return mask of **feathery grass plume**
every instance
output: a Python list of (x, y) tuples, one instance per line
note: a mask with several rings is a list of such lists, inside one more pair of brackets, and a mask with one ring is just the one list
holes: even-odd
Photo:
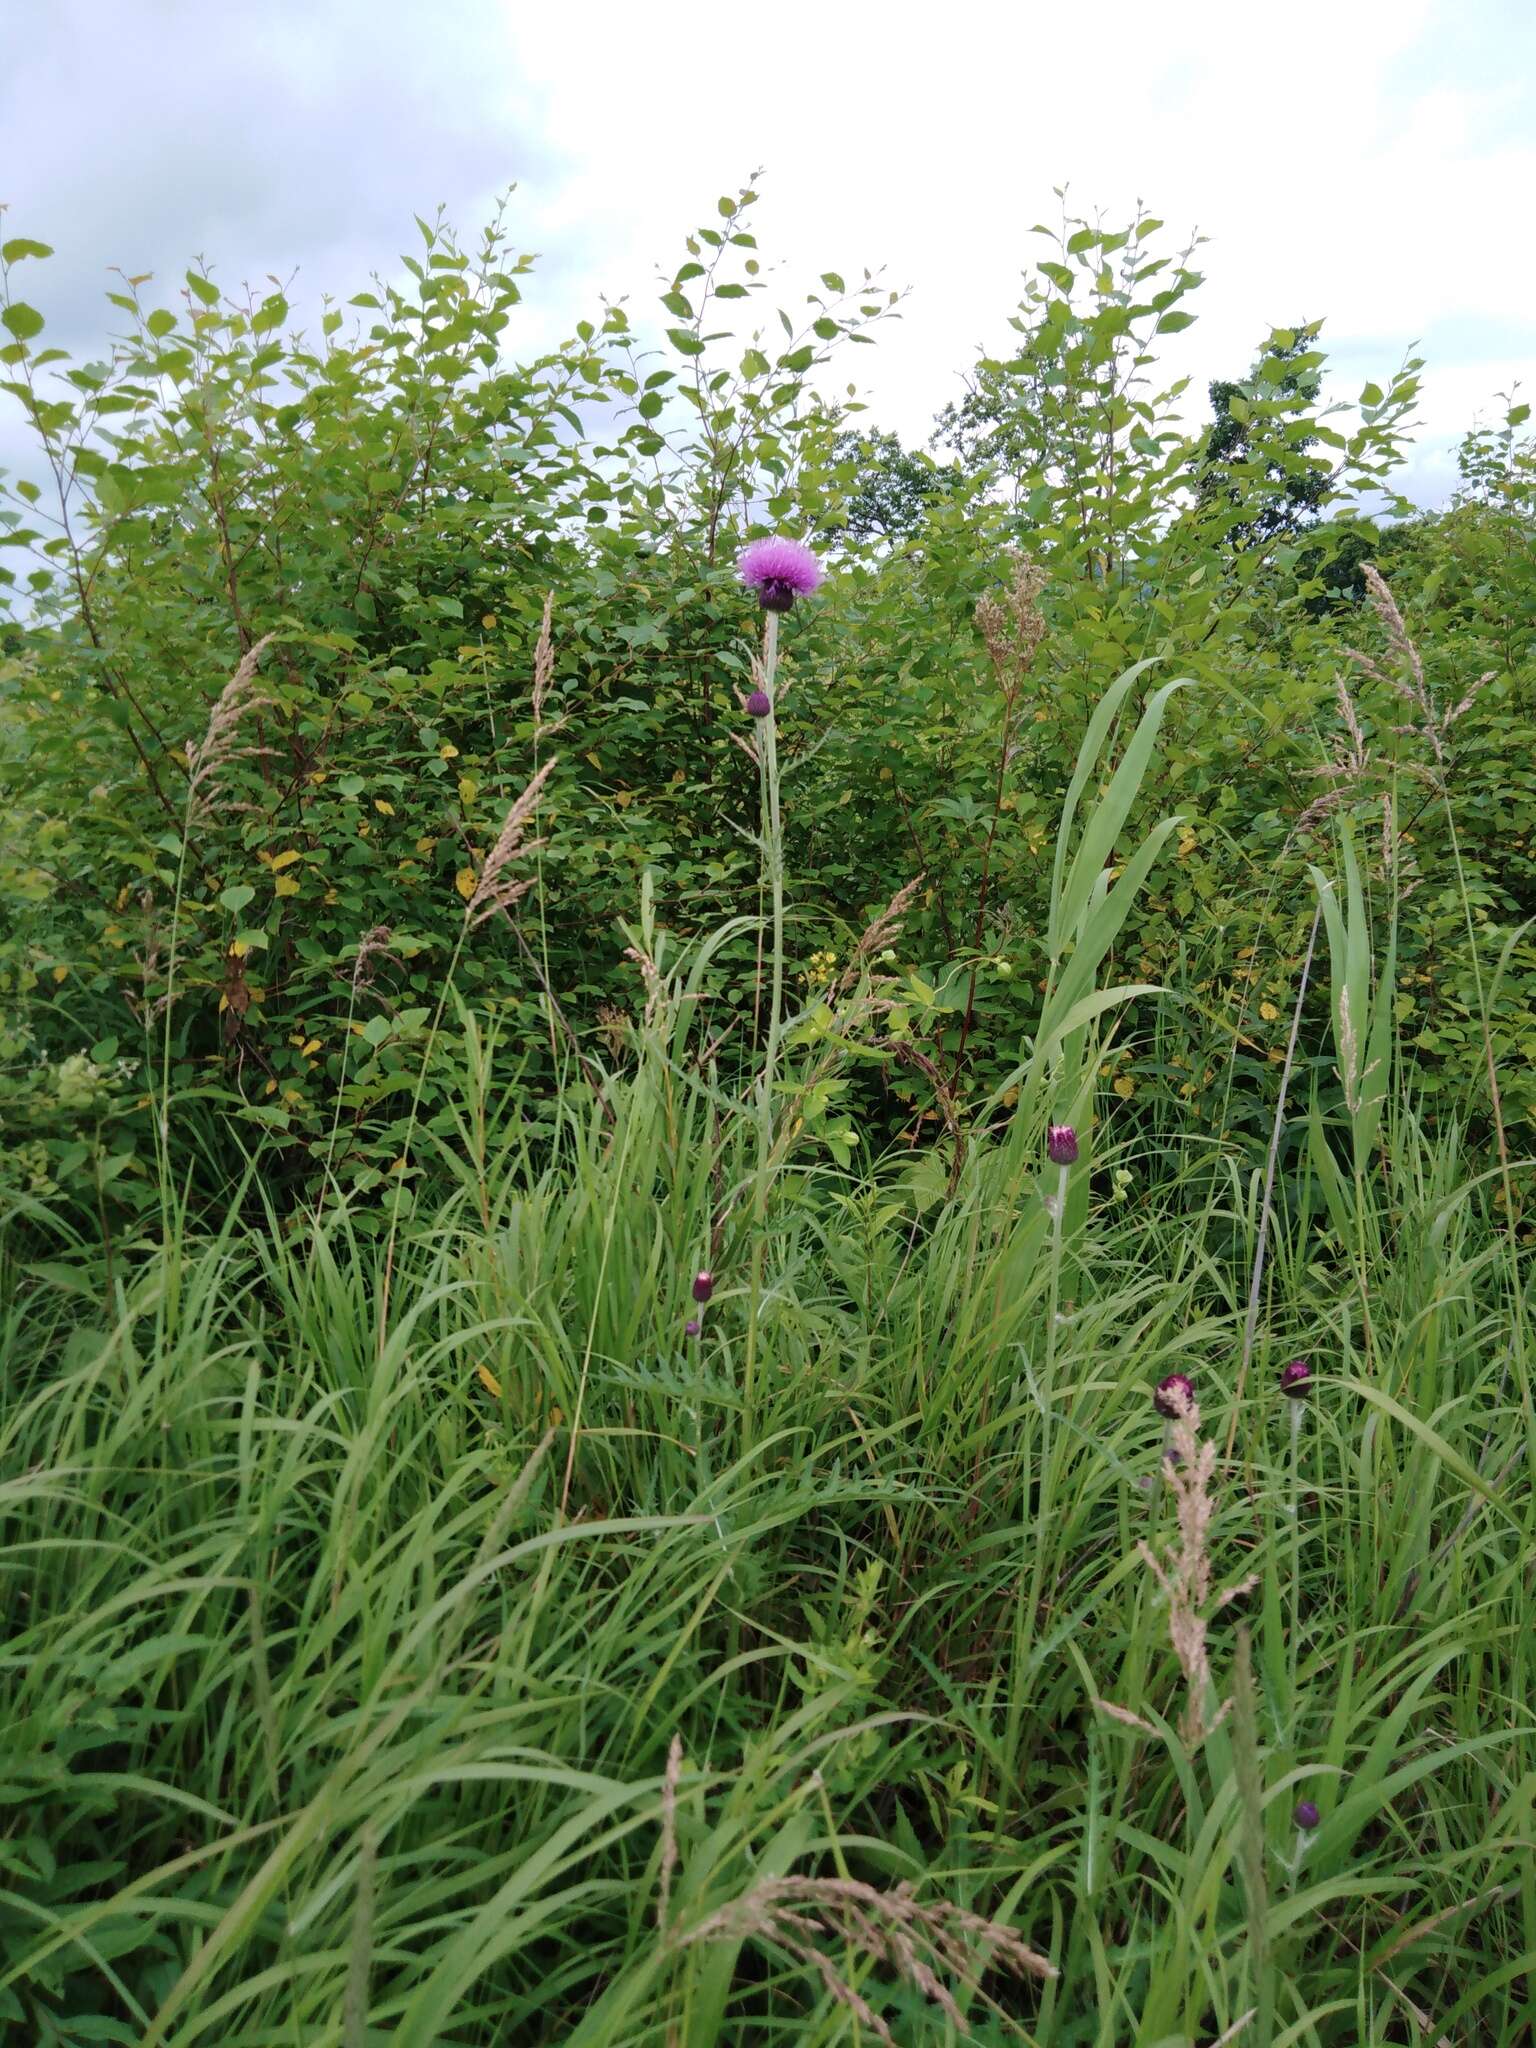
[[(665, 1935), (667, 1923), (672, 1879), (678, 1862), (676, 1831), (677, 1793), (682, 1771), (683, 1749), (681, 1734), (674, 1733), (670, 1744), (661, 1800), (661, 1850), (657, 1912), (657, 1930)], [(696, 1325), (690, 1325), (689, 1334), (697, 1334)]]
[(376, 973), (375, 961), (386, 954), (392, 935), (392, 927), (380, 924), (367, 931), (359, 942), (351, 982), (353, 998), (363, 989), (371, 985)]
[(246, 651), (212, 708), (203, 740), (186, 746), (189, 771), (188, 800), (195, 814), (208, 816), (215, 800), (218, 771), (232, 759), (248, 757), (263, 750), (235, 747), (242, 718), (249, 711), (271, 702), (253, 687), (261, 656), (277, 635), (268, 632)]
[[(1178, 1537), (1161, 1560), (1144, 1540), (1137, 1548), (1168, 1600), (1168, 1636), (1186, 1683), (1186, 1704), (1181, 1731), (1188, 1746), (1197, 1747), (1223, 1720), (1232, 1702), (1223, 1703), (1213, 1719), (1207, 1719), (1207, 1702), (1212, 1684), (1206, 1638), (1213, 1591), (1208, 1539), (1217, 1504), (1210, 1487), (1217, 1459), (1216, 1446), (1200, 1437), (1200, 1409), (1183, 1375), (1174, 1374), (1159, 1385), (1159, 1411), (1171, 1415), (1169, 1442), (1172, 1455), (1164, 1463), (1165, 1478), (1175, 1500)], [(1217, 1610), (1252, 1588), (1258, 1574), (1215, 1596)]]
[(1332, 756), (1313, 771), (1332, 785), (1305, 808), (1297, 820), (1295, 829), (1298, 834), (1315, 831), (1349, 795), (1356, 793), (1365, 785), (1371, 766), (1371, 754), (1343, 672), (1335, 677), (1335, 695), (1348, 744), (1337, 746)]
[(1018, 693), (1048, 630), (1038, 602), (1050, 579), (1028, 553), (1014, 555), (1012, 580), (1002, 598), (990, 593), (980, 598), (973, 614), (1004, 697), (1010, 700)]
[(531, 704), (536, 744), (545, 734), (559, 731), (566, 722), (562, 716), (545, 725), (544, 710), (553, 684), (554, 658), (552, 635), (553, 593), (545, 596), (539, 633), (534, 654)]
[(920, 874), (902, 886), (866, 928), (856, 943), (854, 952), (856, 959), (866, 959), (886, 950), (903, 929), (905, 918), (923, 878)]
[(634, 962), (640, 970), (646, 993), (646, 1001), (642, 1019), (643, 1027), (647, 1030), (652, 1028), (665, 1007), (667, 992), (665, 981), (655, 960), (639, 948), (631, 946), (624, 949), (624, 956)]
[(1372, 607), (1384, 626), (1392, 653), (1404, 674), (1386, 670), (1371, 657), (1352, 648), (1346, 650), (1362, 672), (1389, 687), (1419, 711), (1419, 724), (1393, 728), (1404, 736), (1419, 734), (1429, 742), (1438, 771), (1447, 767), (1446, 739), (1451, 726), (1471, 709), (1481, 691), (1497, 671), (1485, 670), (1449, 713), (1441, 714), (1435, 703), (1419, 649), (1409, 633), (1400, 610), (1385, 579), (1373, 564), (1364, 564), (1362, 571)]
[(888, 1893), (855, 1879), (790, 1877), (766, 1879), (674, 1940), (677, 1947), (754, 1938), (779, 1949), (816, 1972), (828, 1993), (888, 2048), (897, 2048), (891, 2030), (837, 1969), (819, 1943), (836, 1940), (878, 1966), (885, 1966), (936, 2004), (959, 2034), (970, 2032), (945, 1977), (974, 1993), (984, 1971), (996, 1968), (1049, 1981), (1059, 1975), (1054, 1965), (1026, 1945), (1009, 1927), (945, 1902), (922, 1906), (905, 1884)]
[(472, 928), (511, 906), (533, 885), (531, 879), (505, 874), (509, 866), (546, 843), (542, 840), (524, 842), (523, 833), (536, 809), (544, 786), (560, 758), (552, 755), (511, 806), (497, 840), (484, 865), (466, 909)]
[(625, 1011), (613, 1004), (603, 1002), (598, 1005), (596, 1013), (596, 1028), (612, 1061), (616, 1061), (621, 1058), (628, 1044), (632, 1023)]

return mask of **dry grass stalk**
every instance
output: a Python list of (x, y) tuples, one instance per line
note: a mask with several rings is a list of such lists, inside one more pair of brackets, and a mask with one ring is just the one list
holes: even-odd
[(1401, 735), (1421, 735), (1428, 741), (1438, 770), (1444, 771), (1448, 764), (1447, 737), (1452, 726), (1469, 710), (1495, 671), (1485, 671), (1449, 713), (1441, 715), (1432, 695), (1421, 656), (1386, 581), (1375, 566), (1367, 563), (1362, 570), (1371, 604), (1386, 631), (1389, 645), (1401, 672), (1385, 671), (1373, 658), (1353, 649), (1346, 650), (1363, 673), (1390, 688), (1419, 711), (1418, 724), (1393, 728)]
[(853, 1879), (788, 1877), (764, 1880), (674, 1940), (677, 1947), (754, 1938), (783, 1951), (816, 1972), (829, 1994), (888, 2048), (896, 2048), (891, 2030), (825, 1953), (822, 1942), (836, 1941), (914, 1986), (939, 2007), (958, 2033), (970, 2031), (946, 1977), (974, 1993), (984, 1970), (1000, 1967), (1017, 1976), (1054, 1979), (1057, 1969), (1004, 1925), (945, 1902), (921, 1905), (905, 1885), (889, 1893)]
[[(1207, 1702), (1213, 1687), (1206, 1639), (1213, 1594), (1209, 1539), (1217, 1503), (1210, 1488), (1217, 1458), (1216, 1445), (1201, 1438), (1199, 1404), (1177, 1386), (1165, 1389), (1164, 1398), (1175, 1411), (1169, 1430), (1164, 1469), (1175, 1502), (1178, 1537), (1161, 1560), (1143, 1540), (1137, 1548), (1168, 1600), (1168, 1636), (1186, 1682), (1186, 1707), (1180, 1731), (1189, 1747), (1198, 1746), (1223, 1720), (1232, 1703), (1223, 1703), (1213, 1719), (1207, 1720)], [(1258, 1579), (1256, 1573), (1214, 1597), (1217, 1611), (1252, 1588)]]
[(1038, 602), (1049, 580), (1043, 570), (1024, 552), (1013, 556), (1013, 577), (1004, 596), (986, 595), (976, 604), (974, 616), (1004, 696), (1011, 699), (1018, 691), (1033, 662), (1048, 629)]
[(597, 1005), (596, 1026), (611, 1059), (617, 1061), (623, 1054), (628, 1044), (631, 1030), (631, 1021), (626, 1012), (614, 1005), (604, 1002)]
[(898, 890), (887, 905), (866, 928), (856, 944), (854, 951), (856, 959), (867, 959), (890, 945), (903, 928), (905, 918), (923, 878), (919, 874)]
[(546, 594), (542, 613), (540, 630), (534, 653), (532, 692), (532, 710), (536, 743), (547, 732), (556, 732), (565, 724), (564, 718), (557, 718), (546, 726), (544, 719), (544, 708), (552, 688), (554, 672), (554, 657), (552, 635), (553, 594)]
[(208, 725), (201, 743), (188, 743), (186, 750), (189, 772), (189, 800), (195, 812), (205, 816), (212, 809), (218, 773), (229, 761), (264, 751), (257, 748), (237, 748), (236, 741), (242, 719), (249, 710), (271, 703), (254, 688), (260, 657), (276, 636), (269, 632), (248, 648), (211, 710)]
[(496, 843), (486, 861), (466, 908), (473, 927), (515, 903), (532, 885), (532, 881), (507, 872), (513, 864), (546, 843), (542, 840), (524, 842), (523, 834), (535, 811), (544, 786), (560, 758), (553, 755), (537, 773), (509, 810)]
[(365, 988), (370, 986), (375, 976), (375, 961), (386, 952), (392, 936), (392, 928), (386, 925), (378, 925), (366, 932), (359, 943), (351, 981), (353, 999)]
[(646, 991), (646, 1002), (643, 1017), (643, 1028), (650, 1029), (665, 1006), (666, 985), (656, 962), (638, 947), (627, 947), (624, 955), (639, 967)]
[(661, 1851), (657, 1921), (659, 1931), (666, 1933), (671, 1886), (678, 1860), (676, 1833), (677, 1792), (681, 1776), (683, 1751), (680, 1735), (674, 1734), (669, 1749), (667, 1766), (663, 1784), (661, 1810)]

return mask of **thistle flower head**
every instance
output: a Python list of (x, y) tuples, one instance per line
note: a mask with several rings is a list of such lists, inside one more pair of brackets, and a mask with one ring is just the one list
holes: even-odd
[(744, 585), (756, 592), (765, 610), (789, 611), (797, 596), (810, 595), (823, 580), (822, 568), (814, 552), (802, 543), (776, 536), (753, 541), (743, 550), (738, 562), (738, 574)]
[(1316, 1829), (1320, 1822), (1320, 1813), (1318, 1808), (1311, 1800), (1301, 1800), (1296, 1807), (1294, 1814), (1294, 1823), (1299, 1832), (1310, 1832)]
[(1047, 1144), (1047, 1155), (1051, 1163), (1061, 1166), (1068, 1166), (1076, 1162), (1079, 1155), (1078, 1138), (1074, 1127), (1066, 1124), (1054, 1124), (1048, 1127)]
[(1293, 1399), (1302, 1399), (1309, 1393), (1312, 1379), (1310, 1365), (1306, 1359), (1297, 1357), (1291, 1360), (1282, 1367), (1279, 1376), (1279, 1382), (1282, 1393)]
[(772, 709), (772, 703), (766, 692), (760, 689), (754, 689), (745, 699), (745, 708), (752, 717), (759, 719), (768, 717)]
[(685, 1324), (684, 1329), (685, 1336), (691, 1339), (699, 1337), (701, 1326), (698, 1318), (689, 1318)]
[(1176, 1420), (1189, 1409), (1195, 1398), (1193, 1382), (1186, 1374), (1176, 1372), (1165, 1376), (1158, 1384), (1154, 1392), (1154, 1405), (1159, 1414), (1170, 1420)]
[(701, 1304), (707, 1303), (711, 1298), (714, 1286), (714, 1278), (712, 1272), (706, 1269), (702, 1269), (696, 1273), (692, 1286), (693, 1298)]

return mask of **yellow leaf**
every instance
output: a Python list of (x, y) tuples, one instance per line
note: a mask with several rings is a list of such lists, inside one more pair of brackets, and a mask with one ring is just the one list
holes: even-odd
[(302, 1047), (303, 1056), (308, 1057), (320, 1049), (322, 1042), (317, 1038), (310, 1038)]
[(1259, 1013), (1262, 1019), (1267, 1022), (1273, 1022), (1278, 1018), (1280, 1013), (1278, 1009), (1273, 1003), (1266, 1000), (1260, 1004)]
[(68, 977), (69, 967), (65, 964), (58, 964), (52, 969), (53, 979), (56, 983), (60, 983)]
[(275, 1080), (268, 1080), (264, 1092), (269, 1095), (275, 1093), (278, 1085)]
[(446, 762), (459, 757), (459, 750), (453, 744), (445, 742), (439, 749), (439, 757)]
[[(473, 804), (479, 792), (479, 783), (476, 777), (469, 775), (459, 777), (458, 790), (461, 802), (467, 807)], [(422, 846), (421, 851), (431, 851), (430, 846)]]
[(467, 866), (460, 869), (455, 876), (455, 889), (466, 902), (473, 896), (477, 881), (475, 870)]
[(497, 623), (497, 616), (493, 611), (482, 615), (481, 622), (482, 627), (489, 629), (495, 627)]
[(476, 1374), (481, 1383), (494, 1398), (501, 1399), (502, 1391), (500, 1383), (484, 1364), (476, 1366)]
[(302, 857), (299, 850), (290, 848), (272, 858), (270, 864), (272, 871), (277, 872), (298, 862)]
[(1134, 1095), (1136, 1084), (1130, 1076), (1122, 1074), (1116, 1078), (1113, 1085), (1116, 1093), (1123, 1099), (1128, 1099)]
[(384, 816), (394, 816), (394, 806), (388, 800), (376, 798), (374, 802), (375, 809)]
[(277, 880), (274, 886), (275, 894), (279, 897), (291, 897), (300, 893), (301, 885), (299, 878), (291, 875), (282, 875)]
[(634, 799), (635, 792), (631, 790), (622, 790), (615, 793), (614, 801), (623, 809), (627, 809)]

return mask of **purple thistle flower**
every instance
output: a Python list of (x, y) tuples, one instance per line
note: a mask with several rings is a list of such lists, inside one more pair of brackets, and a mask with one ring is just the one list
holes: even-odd
[(756, 719), (762, 719), (770, 715), (772, 708), (771, 700), (765, 692), (760, 689), (755, 689), (746, 697), (745, 706), (748, 713)]
[(699, 1319), (691, 1318), (685, 1323), (684, 1332), (687, 1338), (697, 1338), (700, 1334), (701, 1325)]
[(1079, 1154), (1077, 1134), (1073, 1126), (1064, 1124), (1058, 1125), (1049, 1125), (1047, 1140), (1047, 1156), (1052, 1163), (1059, 1166), (1069, 1166), (1077, 1161)]
[(764, 609), (783, 612), (791, 609), (796, 597), (808, 595), (818, 587), (824, 577), (821, 565), (810, 548), (799, 542), (776, 536), (752, 541), (743, 551), (738, 562), (738, 573), (743, 584), (757, 593)]
[(1293, 1399), (1303, 1399), (1309, 1392), (1312, 1379), (1310, 1366), (1306, 1358), (1294, 1358), (1282, 1367), (1279, 1376), (1279, 1382), (1282, 1393)]
[(1318, 1808), (1311, 1800), (1303, 1800), (1295, 1807), (1294, 1820), (1296, 1828), (1302, 1832), (1311, 1832), (1319, 1826), (1321, 1816)]
[(714, 1286), (713, 1273), (706, 1269), (701, 1269), (696, 1275), (692, 1284), (693, 1299), (701, 1304), (707, 1303), (711, 1298)]
[(1176, 1420), (1196, 1398), (1192, 1380), (1183, 1373), (1173, 1373), (1164, 1377), (1158, 1384), (1154, 1393), (1154, 1405), (1159, 1414), (1170, 1420)]

